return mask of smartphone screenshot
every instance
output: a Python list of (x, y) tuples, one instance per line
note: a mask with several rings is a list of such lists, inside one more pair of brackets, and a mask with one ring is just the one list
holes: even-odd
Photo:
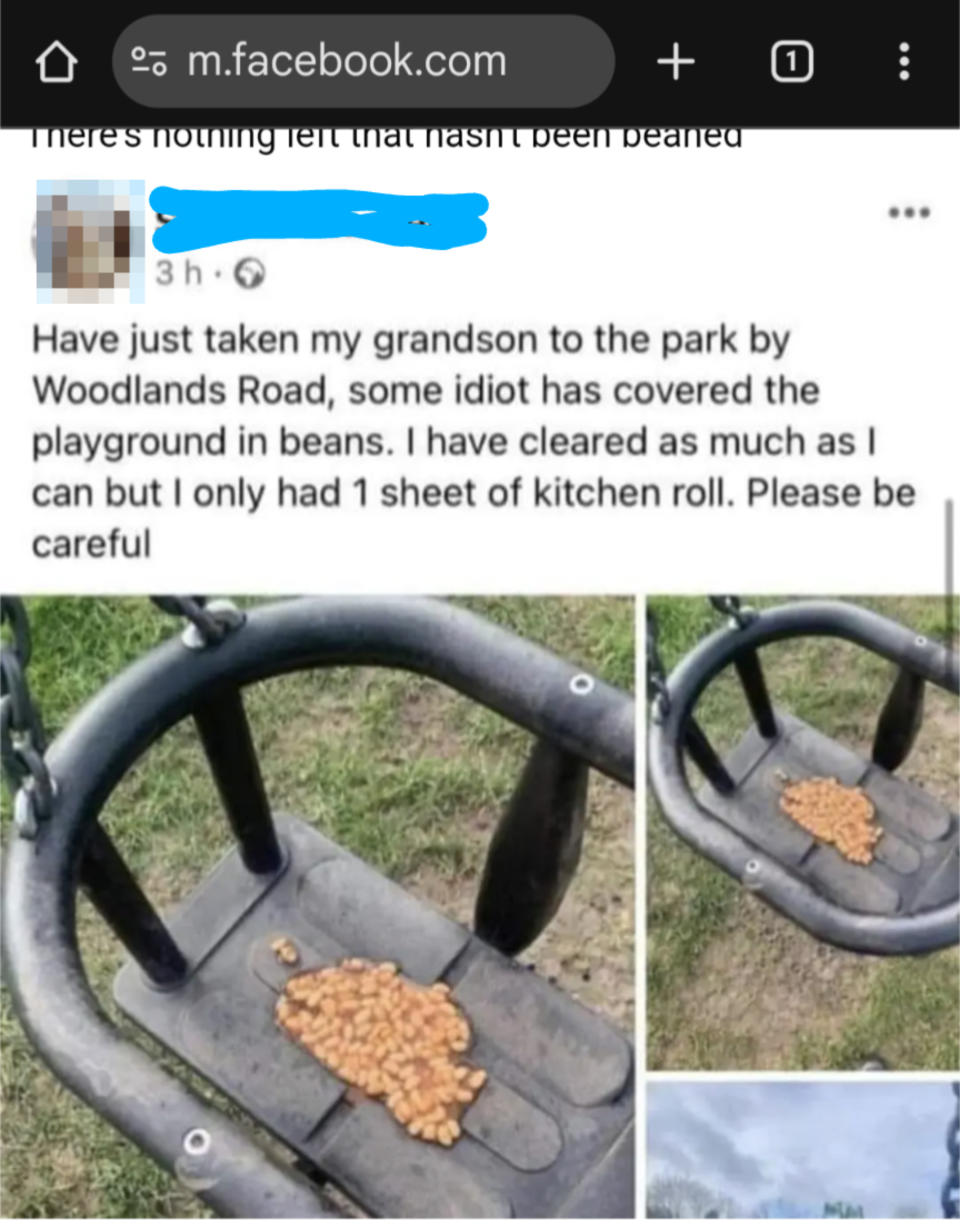
[(960, 727), (955, 515), (960, 434), (960, 4), (923, 0), (902, 9), (857, 0), (504, 10), (484, 0), (467, 12), (386, 3), (369, 12), (248, 4), (4, 11), (0, 127), (4, 172), (0, 589), (3, 846), (2, 1214), (15, 1219), (361, 1218), (438, 1219), (956, 1218), (960, 1185)]

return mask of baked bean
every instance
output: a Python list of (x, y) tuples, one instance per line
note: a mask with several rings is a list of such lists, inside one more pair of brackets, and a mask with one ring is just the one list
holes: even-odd
[[(470, 1025), (450, 995), (450, 987), (441, 982), (425, 987), (402, 977), (394, 963), (375, 963), (352, 957), (339, 964), (289, 978), (274, 1011), (278, 1025), (337, 1076), (370, 1097), (381, 1099), (390, 1113), (411, 1136), (450, 1147), (462, 1133), (458, 1118), (486, 1083), (486, 1071), (463, 1064), (457, 1057), (470, 1047)], [(280, 959), (279, 943), (285, 939), (271, 944)]]

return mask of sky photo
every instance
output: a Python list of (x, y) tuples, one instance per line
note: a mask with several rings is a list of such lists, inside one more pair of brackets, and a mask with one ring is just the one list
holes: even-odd
[(669, 1179), (679, 1177), (697, 1182), (716, 1196), (710, 1208), (723, 1216), (821, 1217), (826, 1203), (844, 1203), (874, 1217), (917, 1215), (940, 1217), (940, 1190), (947, 1173), (946, 1131), (956, 1103), (949, 1083), (698, 1082), (649, 1084), (647, 1098), (648, 1206), (688, 1195), (694, 1204), (681, 1209), (681, 1214), (704, 1215), (708, 1207), (695, 1205), (704, 1194)]

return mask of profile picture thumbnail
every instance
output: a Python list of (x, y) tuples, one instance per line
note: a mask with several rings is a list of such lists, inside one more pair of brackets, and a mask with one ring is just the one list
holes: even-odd
[(145, 184), (143, 180), (41, 180), (37, 182), (36, 246), (37, 268), (37, 294), (39, 303), (140, 303), (144, 302)]

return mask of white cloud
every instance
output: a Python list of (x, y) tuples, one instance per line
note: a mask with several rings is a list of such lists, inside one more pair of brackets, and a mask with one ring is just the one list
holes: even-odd
[(948, 1169), (944, 1137), (954, 1102), (949, 1084), (887, 1082), (881, 1083), (655, 1083), (648, 1087), (648, 1158), (650, 1174), (683, 1173), (733, 1199), (747, 1213), (763, 1202), (781, 1200), (816, 1213), (827, 1199), (861, 1204), (869, 1216), (888, 1216), (906, 1204), (924, 1207), (931, 1216), (939, 1214), (939, 1190)]

